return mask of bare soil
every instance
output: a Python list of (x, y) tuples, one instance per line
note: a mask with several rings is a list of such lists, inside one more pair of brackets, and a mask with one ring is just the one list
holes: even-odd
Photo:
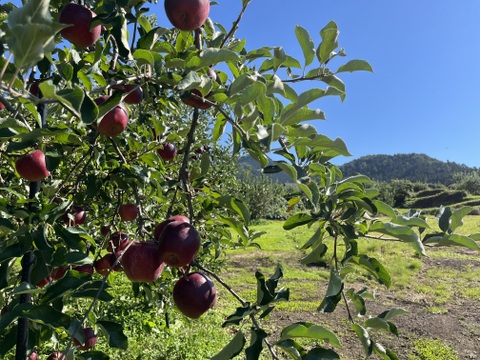
[[(434, 312), (429, 298), (413, 291), (407, 295), (388, 290), (383, 290), (377, 294), (375, 300), (367, 300), (368, 314), (375, 316), (386, 310), (393, 308), (403, 308), (409, 313), (392, 318), (393, 323), (398, 327), (399, 337), (383, 332), (374, 333), (373, 339), (395, 352), (400, 359), (408, 359), (409, 355), (415, 354), (413, 344), (417, 339), (437, 339), (456, 350), (460, 359), (480, 359), (480, 302), (467, 297), (458, 296), (454, 301), (450, 301), (441, 305), (441, 313)], [(363, 359), (365, 355), (362, 345), (351, 330), (345, 305), (342, 301), (333, 313), (326, 314), (307, 311), (273, 311), (269, 323), (275, 325), (271, 340), (275, 341), (281, 329), (286, 326), (296, 322), (310, 322), (324, 326), (336, 333), (343, 345), (343, 349), (334, 349), (340, 354), (342, 359), (353, 360)], [(480, 267), (480, 260), (436, 259), (425, 258), (418, 278), (411, 280), (417, 282), (424, 280), (428, 270), (436, 267), (455, 268), (470, 266)], [(247, 267), (252, 269), (275, 265), (263, 257), (249, 257), (248, 262), (234, 256), (229, 261), (231, 267)], [(480, 285), (480, 279), (475, 279), (475, 286)], [(310, 299), (318, 303), (322, 299)], [(373, 360), (379, 358), (372, 355)]]

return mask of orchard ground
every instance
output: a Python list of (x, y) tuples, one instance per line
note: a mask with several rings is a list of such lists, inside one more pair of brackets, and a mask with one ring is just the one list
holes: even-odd
[[(367, 285), (376, 298), (367, 301), (367, 316), (375, 316), (389, 308), (401, 308), (407, 310), (407, 314), (395, 317), (393, 321), (398, 329), (399, 337), (377, 333), (383, 345), (395, 351), (400, 359), (415, 360), (436, 360), (477, 359), (480, 355), (480, 260), (477, 253), (463, 248), (427, 248), (428, 257), (417, 256), (412, 247), (405, 243), (363, 239), (360, 243), (361, 248), (380, 260), (391, 274), (393, 285), (387, 290), (366, 274), (358, 272), (350, 275), (350, 283), (354, 283), (357, 290)], [(280, 221), (261, 221), (252, 228), (266, 232), (258, 239), (261, 249), (253, 248), (229, 251), (225, 261), (226, 266), (220, 275), (247, 301), (255, 301), (255, 271), (259, 270), (267, 277), (272, 275), (278, 263), (282, 264), (285, 274), (279, 285), (290, 289), (290, 301), (279, 303), (264, 324), (274, 334), (271, 343), (278, 339), (279, 333), (284, 326), (301, 321), (323, 326), (337, 333), (344, 348), (335, 350), (346, 360), (356, 360), (364, 357), (362, 345), (349, 328), (347, 312), (343, 301), (339, 303), (335, 312), (323, 315), (316, 310), (327, 288), (329, 272), (328, 265), (319, 263), (314, 266), (304, 266), (299, 261), (305, 253), (300, 248), (315, 230), (299, 228), (285, 232)], [(127, 358), (136, 359), (208, 359), (222, 349), (232, 338), (237, 328), (220, 328), (221, 323), (240, 305), (220, 284), (216, 284), (219, 297), (216, 306), (197, 320), (189, 320), (173, 309), (168, 310), (168, 325), (163, 308), (151, 309), (147, 293), (144, 298), (133, 298), (131, 284), (119, 273), (115, 278), (118, 300), (101, 305), (105, 314), (126, 318), (125, 330), (130, 339), (128, 351), (106, 350), (113, 359)], [(465, 235), (480, 231), (479, 216), (467, 216), (461, 230)], [(100, 337), (100, 347), (105, 347), (105, 338)], [(271, 358), (265, 349), (262, 358)], [(350, 303), (350, 310), (354, 313), (354, 306)], [(248, 325), (242, 329), (248, 332)], [(236, 358), (242, 359), (243, 353)], [(288, 358), (279, 354), (282, 359)]]

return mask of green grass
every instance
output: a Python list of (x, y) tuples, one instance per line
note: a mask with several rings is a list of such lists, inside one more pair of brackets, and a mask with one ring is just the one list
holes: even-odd
[(409, 356), (408, 360), (455, 360), (460, 359), (456, 351), (447, 345), (445, 345), (442, 341), (434, 339), (419, 339), (414, 342), (414, 354)]

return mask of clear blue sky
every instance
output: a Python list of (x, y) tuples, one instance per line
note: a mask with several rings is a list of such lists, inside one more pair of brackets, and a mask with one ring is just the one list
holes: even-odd
[[(341, 137), (355, 157), (339, 159), (338, 164), (368, 154), (422, 153), (446, 161), (453, 161), (480, 168), (480, 0), (408, 0), (396, 1), (374, 0), (325, 1), (319, 0), (252, 0), (240, 25), (237, 37), (246, 38), (248, 51), (263, 46), (283, 46), (288, 55), (303, 59), (294, 31), (295, 24), (301, 25), (309, 31), (316, 44), (320, 41), (319, 30), (331, 20), (336, 22), (340, 30), (339, 45), (345, 48), (348, 55), (347, 60), (357, 58), (369, 61), (376, 73), (360, 72), (340, 75), (347, 87), (347, 99), (342, 103), (336, 98), (320, 100), (312, 106), (326, 111), (327, 120), (314, 123), (320, 132), (332, 138)], [(241, 9), (241, 0), (216, 0), (220, 4), (212, 6), (210, 18), (229, 28)], [(163, 1), (151, 7), (157, 14), (161, 26), (171, 27), (163, 12)], [(338, 61), (330, 66), (334, 69), (341, 63)]]

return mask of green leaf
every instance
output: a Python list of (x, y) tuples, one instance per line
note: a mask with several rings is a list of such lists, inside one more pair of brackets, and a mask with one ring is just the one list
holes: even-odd
[(222, 324), (222, 328), (230, 325), (239, 325), (242, 320), (246, 317), (249, 316), (255, 312), (248, 304), (244, 307), (238, 307), (235, 312), (235, 313), (227, 317), (226, 321)]
[(297, 111), (301, 109), (305, 106), (314, 101), (326, 95), (327, 95), (326, 91), (322, 89), (314, 88), (315, 89), (310, 89), (306, 91), (299, 95), (295, 102), (286, 106), (282, 111), (280, 115), (280, 122), (282, 125), (291, 123), (287, 122)]
[(9, 13), (7, 24), (7, 42), (10, 50), (14, 56), (14, 63), (18, 69), (33, 67), (36, 63), (43, 59), (45, 55), (53, 51), (55, 47), (54, 37), (58, 31), (62, 29), (65, 25), (53, 22), (49, 10), (50, 0), (29, 0), (25, 5), (14, 10)]
[(439, 210), (440, 214), (439, 221), (439, 225), (440, 229), (444, 232), (447, 232), (450, 228), (450, 218), (452, 214), (450, 207), (441, 207)]
[(330, 349), (314, 348), (309, 351), (307, 355), (302, 359), (305, 360), (340, 360), (340, 356), (334, 351)]
[(322, 260), (323, 256), (324, 256), (328, 249), (326, 245), (322, 243), (320, 243), (308, 254), (300, 259), (300, 263), (306, 265), (314, 263), (317, 263)]
[(282, 331), (280, 340), (284, 340), (294, 338), (306, 338), (324, 341), (333, 346), (340, 348), (342, 347), (336, 335), (332, 332), (324, 327), (307, 322), (299, 322), (286, 327)]
[(71, 318), (67, 315), (55, 309), (49, 305), (36, 305), (38, 306), (33, 306), (29, 309), (24, 311), (22, 315), (33, 321), (41, 323), (46, 325), (54, 329), (62, 328), (66, 329), (70, 326)]
[(89, 276), (86, 273), (70, 272), (62, 278), (56, 282), (49, 286), (47, 292), (42, 296), (41, 300), (43, 304), (49, 303), (61, 297), (63, 297), (79, 288), (89, 280)]
[(392, 308), (379, 314), (378, 317), (386, 320), (390, 319), (396, 316), (406, 314), (410, 312), (406, 310), (401, 308)]
[(317, 311), (328, 313), (330, 313), (334, 311), (338, 303), (341, 299), (341, 293), (343, 289), (344, 285), (343, 281), (338, 271), (333, 267), (331, 269), (328, 287), (324, 298), (322, 302), (317, 309)]
[(251, 332), (251, 340), (250, 345), (245, 351), (246, 356), (246, 360), (258, 360), (263, 349), (263, 341), (267, 338), (268, 334), (262, 329), (257, 329), (253, 328)]
[(288, 218), (283, 225), (284, 230), (290, 230), (296, 227), (304, 225), (311, 223), (314, 219), (311, 215), (300, 213), (293, 215)]
[[(300, 109), (299, 109), (293, 114), (288, 117), (288, 119), (282, 122), (282, 126), (296, 125), (301, 123), (301, 122), (313, 120), (326, 120), (325, 113), (319, 109), (310, 109), (305, 107)], [(292, 136), (293, 134), (289, 132), (289, 135)]]
[(99, 351), (87, 351), (89, 352), (84, 352), (80, 354), (76, 355), (79, 359), (84, 360), (109, 360), (110, 358), (108, 355), (103, 352)]
[[(467, 236), (456, 234), (452, 234), (443, 236), (438, 239), (438, 246), (460, 246), (468, 248), (476, 251), (480, 251), (480, 246), (476, 242), (476, 241)], [(431, 243), (433, 239), (437, 239), (434, 237), (432, 238), (428, 238), (424, 243)]]
[(305, 67), (312, 63), (315, 56), (315, 48), (314, 43), (310, 35), (306, 29), (298, 25), (295, 28), (295, 33), (298, 41), (302, 49), (305, 60)]
[(116, 323), (111, 321), (107, 321), (101, 320), (103, 321), (97, 321), (96, 325), (100, 326), (108, 340), (109, 346), (115, 348), (126, 350), (128, 347), (128, 339), (123, 332), (123, 328), (122, 324)]
[(293, 359), (296, 360), (302, 360), (303, 358), (306, 354), (306, 350), (299, 344), (293, 340), (292, 339), (288, 339), (286, 340), (282, 340), (277, 342), (275, 345), (279, 347)]
[(363, 327), (355, 323), (351, 325), (357, 336), (360, 340), (364, 348), (365, 353), (367, 358), (372, 354), (373, 350), (373, 346), (372, 342), (370, 338), (370, 335), (367, 330)]
[(364, 298), (358, 293), (353, 289), (351, 287), (346, 293), (347, 296), (351, 299), (355, 306), (358, 315), (362, 315), (362, 316), (366, 314), (366, 307)]
[(377, 209), (377, 212), (383, 214), (387, 216), (391, 219), (393, 219), (397, 216), (393, 208), (391, 207), (387, 204), (381, 201), (377, 200), (372, 200), (373, 203)]
[(336, 73), (345, 72), (364, 71), (368, 71), (373, 72), (373, 69), (369, 63), (363, 60), (350, 60), (350, 61), (343, 65), (339, 67)]
[(333, 52), (338, 46), (338, 38), (339, 32), (336, 24), (334, 21), (330, 21), (320, 32), (320, 36), (321, 34), (322, 41), (320, 45), (317, 50), (317, 57), (321, 64), (326, 64), (331, 57)]
[(347, 261), (348, 263), (356, 265), (366, 270), (371, 274), (377, 279), (379, 283), (385, 285), (388, 289), (391, 285), (391, 279), (390, 275), (384, 266), (376, 259), (370, 257), (366, 255), (361, 255), (359, 256), (354, 256), (350, 257)]
[(141, 49), (137, 49), (133, 54), (134, 59), (136, 59), (138, 64), (139, 65), (146, 64), (151, 65), (153, 68), (155, 64), (155, 59), (153, 51)]
[(250, 213), (247, 207), (243, 201), (239, 199), (232, 196), (226, 195), (218, 198), (217, 200), (219, 204), (219, 206), (222, 206), (230, 209), (236, 212), (242, 218), (244, 222), (248, 224), (250, 220)]
[(417, 233), (409, 227), (395, 224), (390, 222), (384, 222), (377, 221), (370, 225), (369, 231), (374, 232), (379, 232), (393, 237), (406, 242), (412, 243), (419, 254), (426, 255), (425, 249)]
[(217, 64), (223, 62), (236, 62), (239, 60), (239, 56), (234, 52), (230, 50), (226, 49), (214, 48), (207, 48), (202, 50), (200, 54), (200, 62), (198, 68), (206, 67)]
[(217, 354), (210, 359), (213, 360), (228, 360), (233, 358), (239, 354), (243, 349), (245, 345), (246, 339), (242, 331), (239, 330), (232, 340)]
[(450, 218), (450, 230), (453, 232), (459, 227), (463, 225), (463, 218), (467, 215), (472, 211), (472, 207), (468, 206), (465, 206), (453, 212)]

